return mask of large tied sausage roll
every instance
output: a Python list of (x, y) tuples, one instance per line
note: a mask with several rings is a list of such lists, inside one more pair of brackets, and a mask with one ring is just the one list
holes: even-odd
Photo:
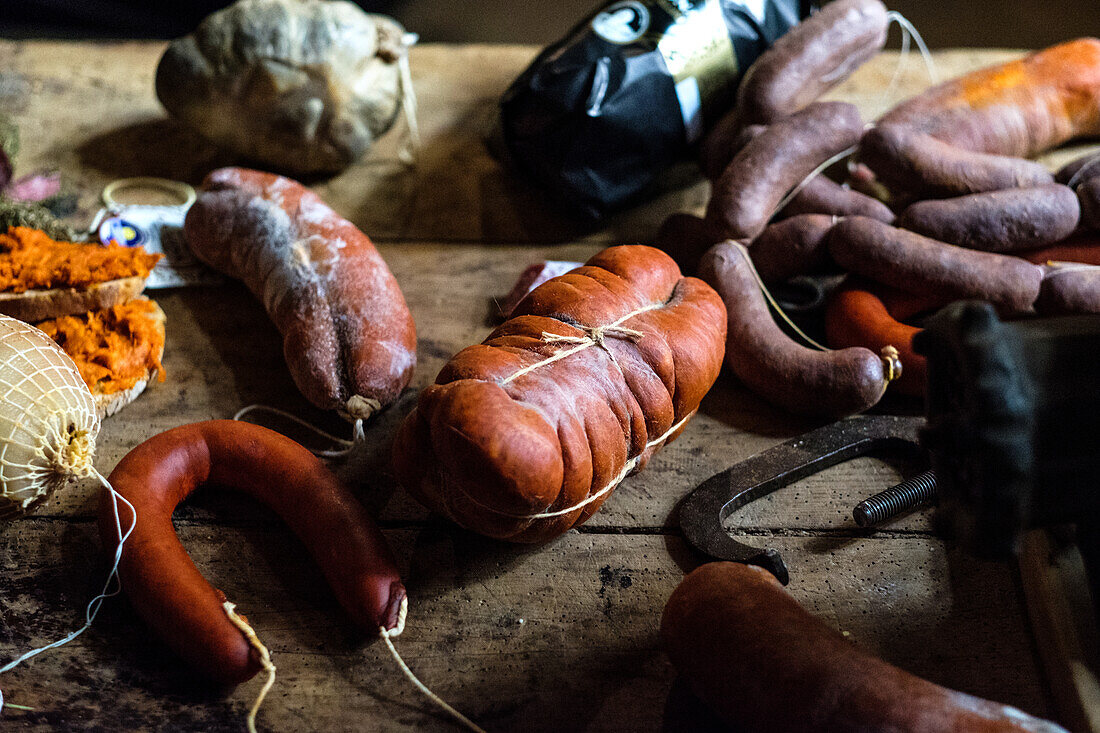
[(717, 377), (722, 363), (726, 316), (721, 298), (702, 280), (683, 277), (673, 260), (661, 251), (646, 246), (624, 246), (605, 249), (581, 267), (536, 287), (483, 343), (463, 349), (440, 371), (435, 384), (422, 391), (417, 407), (404, 422), (394, 445), (394, 465), (399, 480), (424, 504), (461, 525), (486, 535), (521, 542), (545, 541), (588, 519), (625, 475), (643, 466), (655, 449), (677, 436)]
[(284, 353), (291, 375), (304, 396), (320, 408), (337, 410), (350, 420), (365, 419), (395, 400), (411, 378), (416, 359), (415, 327), (402, 293), (388, 267), (367, 236), (327, 206), (315, 193), (293, 180), (272, 174), (239, 168), (225, 168), (210, 172), (203, 185), (204, 191), (189, 211), (184, 225), (188, 243), (199, 258), (221, 272), (242, 280), (261, 301), (284, 339)]

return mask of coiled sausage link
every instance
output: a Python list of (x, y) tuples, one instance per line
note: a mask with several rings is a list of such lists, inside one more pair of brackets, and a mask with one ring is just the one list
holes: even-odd
[[(174, 509), (199, 486), (213, 484), (243, 491), (276, 511), (296, 533), (321, 568), (336, 597), (359, 627), (373, 631), (395, 628), (406, 592), (386, 541), (363, 507), (333, 473), (305, 448), (285, 436), (253, 424), (227, 420), (216, 420), (181, 426), (148, 439), (124, 457), (108, 480), (136, 508), (137, 526), (125, 544), (119, 568), (121, 584), (140, 616), (189, 664), (217, 682), (236, 684), (251, 678), (261, 666), (244, 635), (231, 623), (222, 607), (226, 597), (205, 580), (178, 539), (171, 520)], [(98, 506), (101, 538), (108, 551), (114, 553), (118, 543), (113, 506), (105, 489)]]

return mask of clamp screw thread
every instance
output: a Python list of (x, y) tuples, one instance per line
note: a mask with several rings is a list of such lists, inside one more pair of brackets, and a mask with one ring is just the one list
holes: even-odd
[(859, 527), (870, 527), (891, 519), (924, 503), (933, 501), (936, 496), (936, 480), (933, 471), (929, 470), (917, 475), (860, 502), (853, 508), (853, 517)]

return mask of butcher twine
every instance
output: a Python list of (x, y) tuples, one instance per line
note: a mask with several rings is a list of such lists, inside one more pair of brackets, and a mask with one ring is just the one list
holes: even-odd
[[(364, 422), (363, 418), (356, 418), (353, 427), (353, 436), (351, 440), (340, 438), (285, 410), (264, 404), (250, 404), (237, 411), (232, 419), (239, 422), (244, 415), (256, 411), (261, 411), (280, 416), (310, 430), (316, 434), (344, 447), (338, 450), (320, 450), (308, 448), (310, 452), (319, 457), (328, 458), (338, 458), (347, 456), (360, 443), (365, 441)], [(374, 402), (378, 402), (369, 398), (362, 398)]]
[(400, 635), (404, 629), (407, 614), (408, 600), (407, 596), (401, 600), (397, 624), (391, 631), (379, 626), (379, 634), (383, 640), (404, 674), (420, 691), (466, 728), (477, 733), (486, 733), (483, 729), (469, 719), (440, 698), (418, 679), (402, 659), (392, 642), (392, 638)]
[(249, 711), (246, 720), (247, 729), (249, 733), (256, 733), (255, 721), (259, 709), (275, 681), (276, 673), (276, 668), (271, 659), (269, 651), (266, 647), (258, 638), (254, 630), (245, 619), (235, 612), (236, 605), (231, 602), (227, 601), (222, 604), (223, 608), (231, 623), (243, 633), (250, 645), (258, 651), (261, 665), (268, 675), (267, 679)]
[[(88, 603), (85, 610), (85, 624), (61, 639), (29, 651), (0, 667), (0, 673), (6, 672), (45, 651), (67, 644), (90, 628), (105, 600), (119, 594), (121, 590), (121, 582), (118, 572), (124, 545), (135, 529), (137, 520), (136, 510), (131, 502), (115, 490), (111, 483), (89, 464), (84, 475), (95, 478), (109, 491), (112, 498), (114, 522), (119, 542), (115, 550), (111, 569), (101, 592)], [(132, 516), (130, 526), (123, 532), (119, 510), (120, 501), (128, 507)], [(26, 706), (6, 704), (1, 690), (0, 692), (0, 712), (5, 706), (15, 709), (34, 710)]]
[[(592, 347), (598, 347), (605, 351), (615, 366), (619, 365), (614, 355), (605, 342), (606, 338), (617, 338), (636, 342), (644, 336), (643, 332), (621, 326), (624, 322), (642, 313), (665, 307), (666, 301), (639, 308), (604, 326), (573, 326), (585, 334), (581, 336), (565, 335), (542, 332), (541, 341), (551, 344), (559, 343), (576, 345), (521, 369), (500, 381), (504, 385), (536, 369)], [(661, 444), (688, 422), (696, 411), (692, 411), (658, 438), (647, 443), (644, 450), (627, 461), (617, 476), (605, 486), (582, 501), (562, 510), (525, 515), (511, 515), (492, 509), (496, 513), (516, 519), (532, 520), (552, 518), (569, 514), (598, 500), (611, 491), (635, 469), (645, 451)]]

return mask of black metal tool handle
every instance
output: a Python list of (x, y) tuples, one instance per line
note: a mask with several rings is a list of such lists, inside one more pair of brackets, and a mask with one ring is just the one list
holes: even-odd
[(851, 418), (827, 425), (767, 450), (707, 479), (686, 498), (679, 509), (680, 523), (686, 539), (699, 551), (716, 558), (760, 566), (770, 572), (783, 584), (789, 583), (789, 572), (777, 550), (756, 548), (733, 539), (724, 531), (723, 522), (735, 511), (746, 504), (814, 473), (853, 458), (880, 451), (914, 455), (918, 453), (917, 431), (924, 418), (874, 415)]

